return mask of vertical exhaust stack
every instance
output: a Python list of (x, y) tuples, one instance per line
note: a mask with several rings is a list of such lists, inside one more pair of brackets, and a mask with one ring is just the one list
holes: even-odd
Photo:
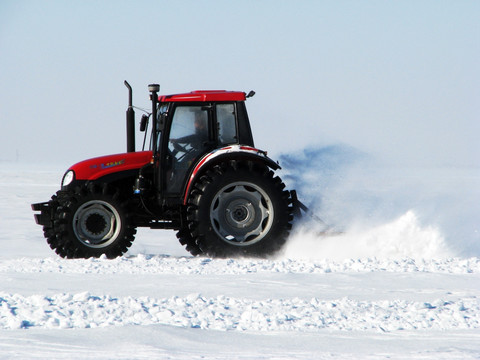
[(158, 93), (160, 89), (160, 85), (158, 84), (149, 84), (148, 87), (149, 92), (151, 93), (150, 97), (152, 102), (152, 124), (153, 130), (152, 128), (153, 134), (153, 149), (154, 153), (156, 152), (157, 142), (158, 141), (157, 137), (158, 135), (157, 130), (157, 109), (158, 97)]
[(135, 114), (132, 103), (132, 89), (129, 83), (125, 79), (124, 84), (128, 88), (129, 94), (129, 100), (128, 107), (126, 113), (126, 123), (127, 143), (127, 152), (135, 152), (135, 129), (134, 122)]

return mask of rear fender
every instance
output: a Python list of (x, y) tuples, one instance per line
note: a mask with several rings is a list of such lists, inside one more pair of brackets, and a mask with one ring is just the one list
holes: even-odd
[(231, 160), (243, 160), (247, 161), (249, 160), (262, 163), (274, 170), (276, 170), (280, 168), (279, 164), (267, 156), (266, 152), (249, 146), (237, 145), (233, 145), (218, 149), (217, 149), (203, 156), (195, 166), (188, 180), (183, 199), (183, 204), (186, 205), (188, 196), (192, 186), (199, 177), (209, 168), (218, 163)]

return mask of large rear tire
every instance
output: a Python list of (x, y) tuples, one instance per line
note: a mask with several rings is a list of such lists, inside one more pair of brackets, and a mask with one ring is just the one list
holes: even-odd
[(274, 177), (273, 172), (265, 166), (249, 162), (238, 162), (234, 161), (216, 166), (198, 180), (189, 196), (188, 218), (190, 231), (197, 245), (205, 255), (212, 257), (266, 257), (279, 251), (285, 243), (291, 228), (292, 213), (290, 193), (284, 190), (285, 186), (279, 177)]
[(202, 255), (203, 253), (202, 251), (196, 243), (195, 238), (193, 238), (191, 234), (188, 230), (188, 228), (186, 229), (180, 229), (177, 233), (176, 235), (181, 245), (185, 246), (185, 248), (191, 255), (196, 256)]
[(53, 231), (54, 235), (47, 238), (51, 248), (55, 250), (58, 255), (68, 258), (87, 258), (105, 255), (109, 258), (115, 258), (125, 253), (132, 244), (136, 230), (129, 218), (127, 204), (121, 200), (119, 191), (103, 186), (92, 185), (87, 187), (78, 188), (73, 192), (57, 192), (57, 199), (58, 205), (54, 216)]

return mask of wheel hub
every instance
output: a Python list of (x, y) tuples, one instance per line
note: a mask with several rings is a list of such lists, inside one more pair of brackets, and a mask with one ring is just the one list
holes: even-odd
[(231, 226), (236, 227), (244, 227), (249, 225), (255, 218), (255, 209), (251, 202), (246, 201), (243, 199), (236, 199), (238, 200), (233, 200), (225, 210), (226, 219)]
[(97, 213), (93, 213), (95, 214), (91, 214), (86, 220), (85, 223), (85, 227), (88, 232), (95, 235), (99, 235), (106, 228), (107, 224), (105, 218), (101, 215)]
[(106, 202), (98, 200), (94, 200), (85, 203), (79, 207), (75, 213), (73, 220), (73, 229), (76, 236), (85, 246), (101, 248), (107, 246), (117, 239), (121, 226), (121, 222), (119, 214), (113, 206)]
[(239, 221), (240, 222), (246, 219), (248, 215), (248, 211), (246, 207), (244, 206), (242, 206), (238, 208), (232, 213), (232, 217), (235, 221)]
[(249, 245), (260, 240), (270, 229), (273, 217), (273, 207), (269, 197), (261, 188), (254, 184), (246, 182), (238, 182), (229, 185), (220, 190), (215, 197), (211, 207), (211, 219), (214, 229), (218, 235), (231, 244), (240, 245)]

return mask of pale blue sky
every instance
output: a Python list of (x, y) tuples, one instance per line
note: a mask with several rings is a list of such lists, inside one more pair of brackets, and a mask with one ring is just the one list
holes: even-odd
[(204, 89), (253, 90), (258, 94), (247, 103), (257, 146), (274, 155), (310, 146), (342, 143), (402, 164), (478, 166), (480, 123), (480, 1), (110, 1), (19, 1), (0, 0), (0, 160), (40, 161), (70, 164), (89, 157), (124, 151), (127, 92), (122, 80), (128, 79), (134, 89), (134, 105), (149, 108), (147, 84), (160, 82), (162, 94)]

